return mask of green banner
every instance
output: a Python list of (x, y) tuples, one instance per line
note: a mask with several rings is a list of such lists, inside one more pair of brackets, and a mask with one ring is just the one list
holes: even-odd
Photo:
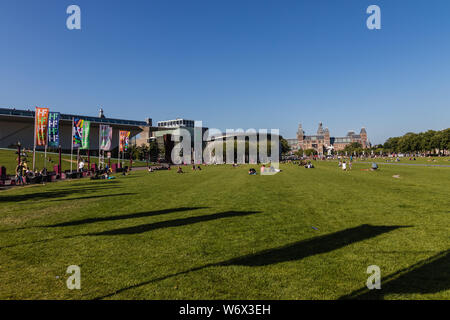
[(89, 144), (90, 126), (90, 121), (85, 121), (87, 120), (83, 121), (83, 126), (82, 133), (83, 131), (82, 140), (82, 145), (80, 149), (89, 149)]

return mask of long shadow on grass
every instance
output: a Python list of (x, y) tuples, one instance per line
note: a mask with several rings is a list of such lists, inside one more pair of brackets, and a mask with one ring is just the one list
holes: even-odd
[[(40, 192), (34, 192), (25, 194), (13, 195), (0, 195), (0, 202), (20, 202), (24, 201), (33, 200), (52, 199), (65, 197), (70, 195), (79, 194), (89, 193), (112, 189), (113, 188), (118, 188), (119, 186), (112, 185), (110, 186), (104, 185), (100, 185), (96, 187), (85, 187), (65, 188), (61, 190), (57, 190)], [(25, 189), (28, 191), (29, 189)]]
[(72, 221), (45, 226), (48, 227), (56, 227), (73, 226), (92, 223), (108, 221), (114, 221), (126, 219), (139, 218), (148, 217), (172, 213), (202, 209), (208, 208), (206, 207), (181, 207), (177, 208), (158, 210), (131, 214), (127, 214), (111, 216), (104, 217), (90, 218)]
[(256, 267), (290, 261), (300, 260), (307, 257), (332, 251), (360, 241), (366, 240), (377, 236), (406, 226), (374, 226), (365, 224), (357, 227), (347, 229), (333, 233), (296, 242), (280, 247), (262, 251), (258, 253), (235, 258), (222, 262), (209, 264), (173, 274), (154, 279), (121, 289), (111, 294), (96, 298), (99, 299), (107, 298), (127, 290), (137, 288), (151, 283), (161, 281), (173, 277), (211, 267), (236, 265)]
[[(108, 197), (122, 196), (126, 196), (135, 195), (132, 193), (118, 193), (120, 194), (115, 194), (101, 195), (82, 197), (68, 198), (52, 200), (49, 200), (49, 202), (69, 201), (78, 200), (94, 199)], [(15, 228), (7, 229), (0, 230), (0, 233), (5, 232), (21, 230), (35, 228), (53, 227), (60, 226), (68, 225), (71, 223), (69, 222), (67, 223), (62, 223), (58, 225), (44, 226), (32, 226)], [(75, 226), (78, 223), (74, 223)], [(87, 219), (85, 220), (89, 220), (91, 219)]]
[(71, 201), (76, 200), (81, 200), (92, 199), (110, 197), (121, 196), (125, 196), (125, 195), (129, 196), (132, 195), (136, 195), (133, 193), (121, 193), (119, 194), (109, 194), (103, 195), (89, 196), (83, 197), (67, 198), (52, 200), (49, 202)]
[(436, 293), (450, 289), (450, 250), (446, 250), (434, 256), (419, 262), (409, 267), (396, 272), (394, 274), (381, 278), (381, 289), (376, 289), (370, 290), (364, 287), (348, 295), (342, 297), (339, 299), (368, 299), (373, 300), (384, 299), (384, 295), (395, 294), (406, 294), (419, 293), (421, 294)]
[(152, 230), (164, 228), (181, 226), (207, 221), (238, 216), (243, 216), (252, 214), (261, 213), (258, 211), (227, 211), (229, 212), (224, 212), (207, 215), (183, 218), (153, 223), (118, 229), (95, 233), (91, 233), (87, 235), (97, 236), (102, 235), (107, 235), (109, 236), (114, 235), (137, 234), (147, 232)]
[(181, 226), (195, 223), (213, 220), (223, 218), (227, 218), (237, 216), (242, 216), (256, 213), (260, 213), (257, 211), (244, 211), (240, 212), (232, 211), (208, 215), (166, 221), (150, 224), (127, 228), (95, 233), (90, 233), (66, 236), (57, 238), (37, 240), (35, 241), (16, 244), (0, 247), (0, 251), (2, 249), (10, 248), (22, 245), (34, 244), (52, 241), (55, 240), (70, 239), (78, 237), (88, 236), (111, 235), (132, 234), (145, 232), (161, 228)]

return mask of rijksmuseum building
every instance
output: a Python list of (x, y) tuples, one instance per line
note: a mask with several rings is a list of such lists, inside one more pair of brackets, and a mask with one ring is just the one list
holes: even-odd
[(293, 153), (294, 152), (300, 149), (305, 150), (310, 149), (314, 149), (319, 155), (330, 154), (332, 150), (337, 151), (343, 150), (348, 145), (355, 142), (360, 143), (364, 149), (365, 148), (370, 146), (365, 128), (362, 128), (359, 134), (357, 134), (353, 131), (349, 131), (345, 137), (331, 137), (328, 127), (324, 129), (322, 123), (319, 123), (319, 126), (316, 135), (305, 135), (305, 134), (300, 123), (299, 125), (296, 139), (287, 139)]

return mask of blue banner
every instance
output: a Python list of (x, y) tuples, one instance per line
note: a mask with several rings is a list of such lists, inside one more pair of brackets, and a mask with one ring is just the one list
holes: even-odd
[(48, 123), (48, 146), (51, 147), (59, 147), (60, 144), (59, 139), (59, 127), (60, 113), (58, 112), (49, 112)]

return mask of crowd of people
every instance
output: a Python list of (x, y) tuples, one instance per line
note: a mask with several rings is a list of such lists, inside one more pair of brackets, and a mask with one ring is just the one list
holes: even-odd
[[(36, 170), (32, 171), (28, 166), (25, 158), (16, 166), (15, 177), (16, 185), (23, 185), (31, 183), (39, 183), (47, 181), (45, 178), (47, 175), (47, 171), (45, 168), (40, 171)], [(92, 170), (91, 179), (95, 180), (100, 179), (114, 179), (115, 177), (111, 175), (113, 171), (107, 164), (104, 168)], [(292, 160), (282, 161), (282, 163), (289, 163), (309, 169), (315, 168), (313, 162), (319, 160), (315, 157), (308, 159), (301, 159), (294, 161)], [(338, 167), (345, 171), (351, 171), (353, 164), (353, 156), (347, 157), (338, 157)], [(281, 172), (282, 170), (276, 168), (272, 165), (267, 166), (262, 164), (259, 171), (261, 175)], [(158, 165), (148, 166), (148, 172), (150, 173), (161, 170), (171, 170), (170, 164), (160, 164)], [(86, 171), (86, 166), (85, 161), (81, 156), (78, 160), (77, 171), (80, 172)], [(191, 171), (201, 171), (202, 167), (199, 165), (192, 164)], [(378, 165), (373, 161), (369, 170), (373, 171), (378, 170)], [(248, 172), (249, 175), (257, 175), (257, 170), (254, 168), (250, 168)], [(178, 165), (176, 173), (184, 173), (182, 166)], [(126, 167), (120, 171), (126, 176), (130, 170)], [(239, 167), (239, 164), (235, 163), (231, 166), (234, 168)], [(400, 161), (398, 157), (395, 161)], [(409, 160), (413, 160), (412, 156)], [(184, 164), (185, 168), (188, 164)]]
[(15, 169), (15, 184), (18, 185), (24, 185), (32, 183), (40, 183), (45, 181), (44, 179), (47, 175), (47, 169), (45, 168), (39, 171), (30, 169), (28, 165), (26, 160), (21, 160)]

